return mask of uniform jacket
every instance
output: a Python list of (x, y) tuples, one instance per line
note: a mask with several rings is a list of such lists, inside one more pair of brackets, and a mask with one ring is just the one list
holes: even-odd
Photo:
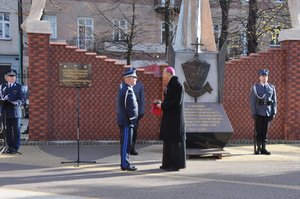
[(5, 99), (13, 103), (15, 105), (12, 105), (6, 104), (1, 107), (2, 109), (2, 115), (6, 114), (6, 118), (21, 118), (22, 116), (22, 110), (21, 108), (24, 103), (25, 103), (26, 97), (24, 90), (21, 84), (17, 83), (15, 83), (11, 86), (13, 87), (8, 88), (8, 83), (5, 83), (1, 85), (0, 89), (1, 93), (0, 92), (2, 100), (3, 99)]
[(173, 76), (170, 80), (164, 93), (164, 99), (161, 105), (163, 113), (162, 118), (160, 129), (160, 139), (166, 142), (180, 142), (185, 134), (184, 129), (183, 106), (183, 88), (180, 82), (179, 81), (177, 76)]
[(134, 84), (133, 88), (134, 92), (137, 99), (138, 107), (138, 117), (139, 119), (143, 117), (145, 110), (145, 101), (144, 92), (144, 88), (143, 84), (139, 81), (137, 81), (135, 86)]
[(252, 115), (268, 116), (272, 116), (276, 115), (277, 111), (277, 100), (275, 86), (271, 84), (266, 84), (266, 85), (265, 89), (263, 85), (264, 84), (258, 83), (251, 88), (250, 97), (250, 106)]
[(117, 100), (117, 124), (120, 126), (128, 126), (131, 124), (135, 125), (137, 124), (138, 112), (138, 105), (137, 100), (132, 87), (127, 84), (123, 82), (124, 83), (121, 83), (119, 88)]

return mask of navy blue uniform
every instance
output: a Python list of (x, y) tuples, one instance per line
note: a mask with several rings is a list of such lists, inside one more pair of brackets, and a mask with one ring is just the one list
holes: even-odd
[(1, 91), (1, 95), (2, 99), (6, 99), (14, 104), (12, 105), (7, 104), (3, 105), (1, 113), (2, 118), (6, 118), (6, 128), (7, 126), (6, 135), (7, 143), (9, 148), (15, 151), (19, 151), (20, 139), (20, 134), (21, 122), (22, 112), (21, 108), (22, 106), (25, 102), (26, 98), (24, 90), (21, 84), (17, 83), (13, 83), (11, 87), (8, 86), (8, 83), (3, 83), (5, 84), (2, 84), (0, 89)]
[(268, 83), (264, 85), (261, 83), (257, 83), (251, 88), (250, 99), (250, 106), (252, 115), (255, 120), (256, 138), (257, 140), (258, 150), (265, 150), (265, 144), (267, 141), (267, 137), (268, 125), (269, 121), (271, 121), (276, 114), (277, 112), (277, 100), (275, 86), (271, 84)]
[(137, 130), (139, 122), (139, 121), (144, 115), (145, 105), (144, 88), (143, 84), (139, 81), (138, 82), (137, 80), (136, 85), (133, 86), (133, 89), (137, 99), (138, 107), (138, 117), (137, 124), (134, 129), (133, 134), (131, 150), (131, 154), (137, 155), (137, 153), (135, 149), (135, 147), (137, 136)]
[(121, 169), (127, 169), (131, 167), (129, 160), (129, 156), (131, 147), (132, 137), (134, 127), (137, 125), (138, 113), (138, 107), (137, 100), (132, 87), (127, 84), (123, 82), (123, 83), (120, 84), (117, 101), (117, 123), (120, 128), (120, 132), (121, 152)]

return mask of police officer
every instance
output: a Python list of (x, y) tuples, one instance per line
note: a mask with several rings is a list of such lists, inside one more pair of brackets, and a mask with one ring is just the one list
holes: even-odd
[(265, 69), (261, 69), (258, 73), (260, 82), (254, 85), (251, 89), (250, 100), (250, 104), (252, 116), (255, 122), (256, 137), (257, 145), (257, 149), (254, 154), (263, 154), (268, 155), (272, 154), (266, 149), (268, 126), (269, 122), (274, 118), (277, 112), (277, 102), (275, 86), (269, 83), (268, 84), (269, 70)]
[(143, 83), (142, 85), (141, 81), (137, 81), (135, 86), (133, 88), (135, 94), (137, 99), (138, 105), (138, 117), (137, 124), (134, 129), (133, 134), (132, 144), (130, 154), (133, 155), (138, 155), (138, 153), (135, 148), (135, 146), (137, 138), (137, 132), (139, 121), (144, 115), (145, 105), (144, 88)]
[(5, 125), (6, 123), (6, 138), (8, 146), (8, 150), (5, 152), (13, 154), (18, 152), (20, 144), (20, 135), (21, 121), (22, 113), (21, 108), (25, 101), (25, 93), (23, 88), (21, 84), (16, 83), (16, 77), (17, 73), (14, 69), (10, 69), (5, 73), (5, 77), (6, 83), (3, 83), (0, 88), (1, 92), (1, 98), (9, 101), (12, 103), (5, 103), (2, 107), (1, 114), (2, 118), (6, 118)]
[(121, 169), (124, 171), (134, 171), (138, 169), (131, 165), (129, 161), (133, 131), (137, 124), (138, 116), (138, 105), (136, 97), (134, 92), (133, 87), (136, 84), (137, 78), (136, 72), (134, 68), (127, 68), (123, 74), (124, 82), (120, 84), (117, 100), (117, 123), (120, 129), (121, 154)]

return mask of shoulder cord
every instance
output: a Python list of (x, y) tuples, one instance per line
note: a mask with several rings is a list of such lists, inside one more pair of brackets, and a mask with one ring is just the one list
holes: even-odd
[(264, 99), (265, 95), (264, 93), (262, 97), (260, 97), (257, 93), (256, 86), (254, 85), (253, 87), (254, 93), (257, 97), (257, 98), (261, 100)]

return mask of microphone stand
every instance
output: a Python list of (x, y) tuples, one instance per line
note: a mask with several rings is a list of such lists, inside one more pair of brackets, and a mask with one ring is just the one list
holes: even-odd
[(79, 164), (82, 163), (96, 163), (96, 161), (81, 161), (80, 158), (80, 85), (77, 85), (77, 110), (76, 108), (77, 112), (77, 160), (75, 161), (60, 162), (63, 164), (70, 163), (76, 163), (78, 164), (74, 166), (80, 167), (79, 166)]

